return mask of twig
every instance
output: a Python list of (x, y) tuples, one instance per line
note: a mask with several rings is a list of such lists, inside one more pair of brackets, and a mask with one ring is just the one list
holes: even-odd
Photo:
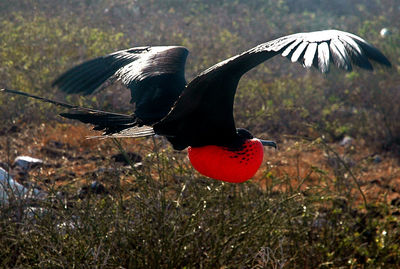
[(367, 200), (356, 177), (353, 173), (348, 165), (343, 160), (336, 151), (329, 146), (323, 138), (320, 139), (320, 140), (323, 146), (329, 151), (334, 154), (337, 159), (349, 173), (351, 177), (355, 183), (363, 199), (364, 205), (366, 209), (367, 207)]

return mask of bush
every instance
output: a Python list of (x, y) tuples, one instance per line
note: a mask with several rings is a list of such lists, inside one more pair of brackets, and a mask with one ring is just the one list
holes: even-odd
[[(384, 204), (359, 205), (358, 199), (343, 198), (342, 194), (333, 189), (333, 182), (322, 172), (315, 171), (319, 184), (304, 190), (303, 185), (307, 178), (274, 177), (268, 170), (261, 179), (270, 182), (264, 190), (256, 183), (228, 184), (204, 178), (194, 173), (181, 154), (174, 153), (169, 150), (157, 150), (143, 159), (143, 169), (127, 173), (116, 169), (96, 176), (96, 180), (105, 184), (109, 192), (101, 194), (89, 192), (87, 196), (76, 196), (69, 186), (49, 188), (49, 199), (37, 202), (35, 206), (42, 211), (36, 211), (17, 201), (2, 206), (0, 222), (1, 267), (94, 267), (169, 267), (267, 267), (312, 268), (328, 266), (361, 266), (386, 267), (400, 262), (399, 233), (397, 227), (399, 220), (391, 215), (392, 208)], [(350, 183), (348, 191), (355, 191)], [(88, 182), (94, 179), (87, 177)]]

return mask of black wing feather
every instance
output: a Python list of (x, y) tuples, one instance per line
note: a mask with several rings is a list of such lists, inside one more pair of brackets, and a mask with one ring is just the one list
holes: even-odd
[(330, 42), (330, 50), (334, 64), (340, 69), (343, 69), (347, 71), (351, 71), (352, 70), (352, 66), (347, 52), (345, 47), (341, 41), (337, 39), (332, 39)]
[(57, 86), (61, 90), (67, 93), (80, 93), (85, 95), (93, 93), (98, 88), (109, 79), (113, 77), (122, 81), (126, 86), (130, 88), (132, 97), (131, 102), (136, 102), (135, 116), (146, 124), (151, 124), (156, 122), (163, 118), (170, 110), (172, 106), (183, 90), (186, 84), (184, 76), (184, 70), (186, 59), (188, 52), (186, 48), (174, 46), (163, 46), (159, 47), (139, 47), (118, 51), (108, 55), (87, 61), (69, 70), (53, 82), (53, 86)]
[[(87, 95), (92, 93), (103, 83), (113, 75), (121, 68), (135, 60), (137, 58), (130, 56), (125, 50), (119, 52), (87, 61), (70, 69), (55, 80), (52, 84), (53, 87), (57, 87), (61, 90), (67, 93), (80, 93)], [(119, 54), (126, 56), (124, 57), (118, 57)]]
[(66, 118), (79, 120), (84, 123), (88, 123), (94, 125), (94, 130), (99, 130), (104, 131), (104, 135), (120, 132), (119, 131), (138, 125), (138, 120), (133, 114), (132, 116), (128, 115), (107, 112), (101, 111), (90, 111), (78, 109), (74, 109), (74, 110), (68, 113), (61, 113), (60, 115)]

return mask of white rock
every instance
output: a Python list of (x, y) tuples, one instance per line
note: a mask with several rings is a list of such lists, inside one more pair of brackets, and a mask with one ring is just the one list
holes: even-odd
[(32, 199), (45, 197), (45, 193), (37, 189), (33, 188), (29, 189), (25, 187), (16, 181), (2, 168), (0, 168), (0, 204), (8, 204), (10, 199)]
[(354, 139), (349, 136), (345, 136), (339, 144), (341, 146), (349, 146), (353, 144), (354, 140)]
[(14, 161), (13, 167), (17, 166), (21, 168), (23, 169), (21, 170), (27, 171), (33, 167), (33, 166), (43, 164), (43, 160), (35, 158), (28, 156), (18, 156)]
[(387, 28), (382, 28), (380, 32), (381, 37), (384, 37), (382, 38), (389, 36), (390, 34), (390, 30)]

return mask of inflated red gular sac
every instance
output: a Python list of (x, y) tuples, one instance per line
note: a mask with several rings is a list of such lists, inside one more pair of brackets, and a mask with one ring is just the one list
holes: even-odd
[(214, 179), (234, 183), (240, 183), (252, 178), (259, 168), (263, 159), (263, 143), (258, 139), (247, 139), (240, 148), (231, 148), (212, 145), (200, 147), (188, 147), (188, 156), (193, 166), (197, 171), (206, 176)]

